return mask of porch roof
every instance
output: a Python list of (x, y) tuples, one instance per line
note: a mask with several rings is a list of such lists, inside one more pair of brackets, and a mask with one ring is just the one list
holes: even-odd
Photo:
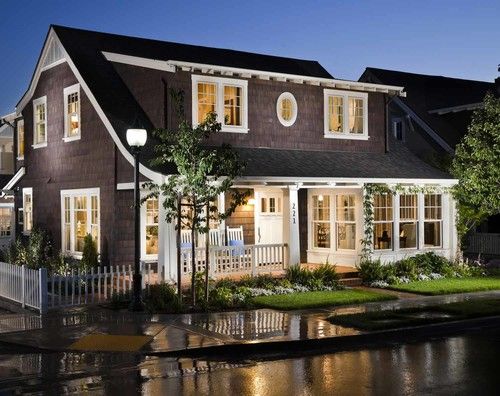
[(449, 174), (430, 166), (418, 158), (400, 144), (388, 153), (372, 152), (345, 152), (289, 150), (258, 148), (237, 148), (241, 158), (247, 163), (244, 176), (249, 177), (253, 176), (258, 177), (306, 177), (329, 178), (370, 178), (393, 179), (454, 179)]

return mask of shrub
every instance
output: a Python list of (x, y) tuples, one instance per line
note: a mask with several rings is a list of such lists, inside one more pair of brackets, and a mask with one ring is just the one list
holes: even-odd
[(326, 263), (319, 266), (314, 269), (312, 274), (315, 279), (320, 279), (323, 285), (328, 286), (337, 286), (339, 279), (339, 275), (336, 271), (336, 266)]
[(417, 262), (414, 257), (408, 257), (410, 258), (405, 258), (395, 262), (394, 265), (395, 277), (403, 277), (408, 278), (411, 280), (415, 280), (419, 273)]
[(68, 274), (72, 270), (70, 269), (78, 268), (78, 260), (75, 260), (61, 252), (60, 252), (49, 259), (47, 269), (49, 274), (62, 275)]
[(145, 301), (145, 305), (146, 309), (150, 312), (178, 312), (182, 310), (182, 306), (179, 297), (176, 292), (176, 288), (173, 286), (166, 283), (162, 283), (150, 286)]
[(292, 265), (287, 268), (286, 273), (286, 278), (293, 284), (297, 284), (306, 285), (313, 276), (312, 271), (307, 268), (303, 267), (299, 265)]
[(378, 281), (386, 279), (383, 268), (385, 266), (382, 264), (380, 258), (376, 260), (363, 260), (355, 267), (359, 270), (359, 275), (363, 281), (365, 283), (369, 284)]
[(219, 287), (211, 290), (209, 296), (209, 305), (216, 308), (222, 309), (229, 308), (233, 306), (233, 293), (230, 288), (224, 287)]
[(223, 278), (219, 279), (214, 282), (214, 286), (215, 288), (222, 287), (226, 287), (231, 289), (235, 289), (238, 285), (236, 281), (230, 278)]
[(97, 247), (95, 242), (90, 234), (87, 234), (84, 239), (84, 243), (81, 262), (81, 268), (86, 272), (90, 271), (92, 268), (96, 268), (98, 265), (98, 256)]
[(12, 243), (7, 252), (7, 259), (9, 263), (17, 265), (25, 265), (29, 268), (34, 269), (38, 269), (43, 267), (47, 267), (52, 253), (52, 244), (49, 235), (44, 231), (34, 227), (33, 229), (28, 237), (19, 238), (13, 243)]
[(237, 284), (243, 286), (254, 288), (271, 288), (279, 284), (279, 279), (273, 277), (273, 276), (266, 274), (260, 274), (254, 277), (249, 275), (243, 276)]

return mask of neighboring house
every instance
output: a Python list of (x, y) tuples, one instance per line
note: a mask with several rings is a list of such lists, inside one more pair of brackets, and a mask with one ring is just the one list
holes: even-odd
[[(473, 111), (481, 107), (487, 91), (500, 96), (500, 77), (493, 82), (477, 81), (388, 70), (368, 67), (358, 81), (394, 85), (400, 85), (405, 87), (406, 97), (393, 97), (389, 105), (388, 119), (391, 130), (390, 139), (403, 142), (411, 151), (430, 164), (445, 169), (449, 166), (456, 146), (464, 136), (470, 123)], [(477, 232), (471, 236), (468, 248), (470, 252), (500, 255), (500, 215), (491, 217), (477, 228)]]
[[(244, 176), (237, 181), (235, 188), (251, 189), (253, 196), (249, 204), (241, 207), (221, 227), (242, 228), (240, 240), (252, 250), (256, 244), (263, 253), (255, 258), (258, 267), (270, 258), (277, 246), (287, 249), (286, 262), (333, 263), (352, 266), (359, 261), (364, 230), (362, 190), (365, 183), (381, 183), (446, 187), (455, 183), (449, 175), (422, 162), (400, 143), (386, 153), (386, 102), (391, 98), (405, 95), (402, 87), (334, 79), (318, 62), (99, 33), (57, 26), (51, 26), (28, 90), (17, 106), (17, 123), (16, 208), (24, 213), (18, 225), (21, 232), (29, 233), (34, 225), (50, 230), (57, 248), (77, 257), (81, 255), (84, 235), (90, 233), (95, 238), (103, 263), (130, 264), (133, 258), (133, 160), (126, 142), (126, 129), (141, 126), (149, 131), (156, 127), (176, 128), (179, 121), (170, 90), (183, 91), (185, 116), (196, 125), (210, 111), (217, 112), (223, 125), (222, 132), (212, 137), (208, 144), (231, 143), (247, 163)], [(417, 192), (376, 197), (375, 246), (378, 255), (387, 260), (432, 250), (451, 258), (455, 254), (454, 203), (449, 194)], [(151, 199), (142, 206), (141, 241), (142, 260), (157, 260), (166, 277), (176, 279), (175, 228), (164, 221), (163, 207)], [(176, 170), (150, 167), (155, 141), (151, 134), (143, 151), (140, 171), (144, 180), (159, 182)], [(249, 258), (247, 253), (233, 253), (220, 262), (220, 269), (237, 256), (241, 263)], [(18, 141), (27, 141), (21, 156)], [(219, 197), (218, 206), (224, 207), (226, 197)]]
[(0, 118), (0, 185), (4, 191), (0, 195), (0, 250), (7, 248), (15, 237), (14, 228), (15, 223), (14, 214), (14, 202), (12, 194), (6, 194), (8, 189), (6, 185), (12, 178), (14, 170), (13, 144), (14, 136), (15, 112), (1, 117)]

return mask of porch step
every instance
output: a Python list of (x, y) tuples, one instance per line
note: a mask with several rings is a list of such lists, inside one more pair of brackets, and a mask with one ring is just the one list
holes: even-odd
[(358, 286), (362, 285), (362, 279), (358, 277), (354, 277), (350, 278), (342, 278), (338, 281), (344, 286), (350, 286), (348, 287)]
[(358, 278), (359, 276), (359, 272), (354, 268), (351, 269), (353, 270), (349, 270), (337, 271), (338, 274), (340, 279), (353, 278)]

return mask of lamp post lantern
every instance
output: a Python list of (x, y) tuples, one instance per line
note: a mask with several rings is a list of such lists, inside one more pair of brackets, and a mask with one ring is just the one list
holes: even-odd
[(144, 129), (128, 129), (126, 135), (127, 143), (130, 145), (132, 153), (134, 157), (134, 264), (133, 287), (133, 298), (130, 306), (130, 310), (135, 311), (142, 311), (144, 307), (142, 300), (142, 278), (140, 266), (140, 202), (139, 179), (139, 157), (141, 149), (145, 144), (147, 139), (147, 131)]

